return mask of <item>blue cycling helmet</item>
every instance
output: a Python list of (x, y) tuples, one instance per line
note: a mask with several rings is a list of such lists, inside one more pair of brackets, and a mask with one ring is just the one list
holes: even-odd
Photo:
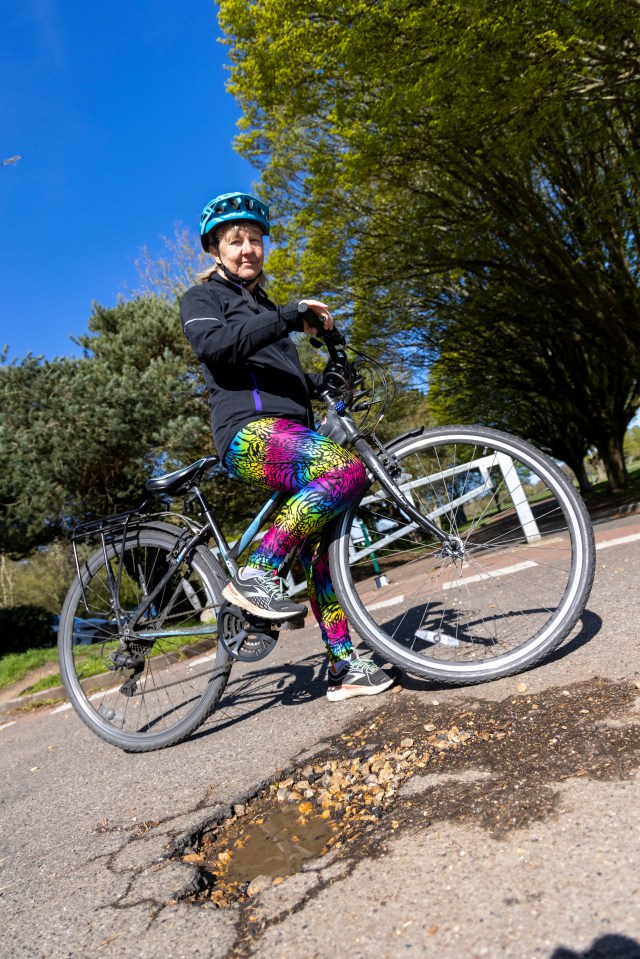
[(264, 235), (268, 236), (270, 231), (268, 206), (254, 196), (240, 192), (233, 192), (218, 196), (206, 205), (201, 215), (200, 226), (201, 243), (205, 251), (208, 251), (208, 242), (206, 236), (210, 231), (221, 223), (244, 220), (257, 223), (262, 230)]

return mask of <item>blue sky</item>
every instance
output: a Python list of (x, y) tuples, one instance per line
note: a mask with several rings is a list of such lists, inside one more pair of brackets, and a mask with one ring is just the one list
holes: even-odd
[(99, 5), (80, 0), (3, 0), (0, 16), (0, 161), (21, 154), (15, 165), (0, 166), (0, 345), (9, 344), (9, 361), (30, 353), (48, 356), (79, 354), (69, 337), (85, 332), (93, 301), (109, 306), (139, 282), (134, 262), (145, 245), (153, 256), (163, 252), (162, 236), (173, 236), (177, 223), (196, 229), (201, 209), (215, 194), (233, 189), (249, 190), (259, 174), (232, 149), (240, 110), (226, 90), (226, 47), (219, 43), (215, 4), (209, 0), (113, 0)]

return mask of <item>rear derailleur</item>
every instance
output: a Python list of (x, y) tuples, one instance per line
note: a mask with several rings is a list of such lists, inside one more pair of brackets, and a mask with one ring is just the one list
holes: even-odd
[(147, 641), (129, 642), (118, 650), (112, 650), (108, 656), (108, 668), (113, 671), (122, 669), (131, 670), (130, 676), (125, 680), (120, 688), (120, 692), (127, 697), (131, 697), (135, 694), (138, 684), (138, 677), (144, 670), (146, 659), (152, 644)]

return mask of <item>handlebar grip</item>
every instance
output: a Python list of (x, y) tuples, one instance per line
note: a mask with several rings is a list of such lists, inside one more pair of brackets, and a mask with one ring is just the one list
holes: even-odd
[[(318, 329), (317, 336), (320, 340), (324, 340), (327, 346), (343, 346), (347, 342), (343, 335), (335, 326), (330, 330), (325, 330), (322, 324), (322, 320), (314, 310), (303, 300), (298, 305), (298, 311), (304, 318), (310, 326), (314, 326)], [(312, 346), (318, 347), (322, 344), (313, 336), (311, 342)], [(308, 316), (309, 312), (313, 314), (313, 319)]]

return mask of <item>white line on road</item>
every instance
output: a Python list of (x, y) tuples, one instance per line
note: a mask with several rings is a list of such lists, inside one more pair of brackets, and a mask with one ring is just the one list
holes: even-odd
[(517, 564), (490, 572), (475, 575), (459, 579), (452, 582), (447, 582), (442, 584), (442, 589), (444, 590), (488, 579), (492, 579), (512, 574), (537, 565), (534, 561), (527, 561), (522, 563)]
[(371, 611), (383, 608), (397, 605), (403, 602), (405, 597), (403, 595), (395, 597), (373, 604), (367, 605), (367, 610)]
[(190, 669), (197, 666), (202, 665), (209, 662), (215, 662), (216, 654), (212, 654), (210, 655), (206, 655), (194, 661), (189, 661), (188, 666)]
[[(101, 690), (88, 697), (88, 701), (93, 701), (113, 694), (119, 691), (120, 687), (117, 686), (107, 690)], [(72, 708), (72, 703), (66, 703), (53, 709), (51, 714), (56, 713)]]
[(640, 533), (636, 533), (610, 540), (606, 540), (596, 544), (596, 550), (598, 550), (635, 541), (640, 540)]
[(0, 725), (0, 730), (6, 729), (7, 728), (17, 723), (14, 719), (14, 721), (10, 721)]

